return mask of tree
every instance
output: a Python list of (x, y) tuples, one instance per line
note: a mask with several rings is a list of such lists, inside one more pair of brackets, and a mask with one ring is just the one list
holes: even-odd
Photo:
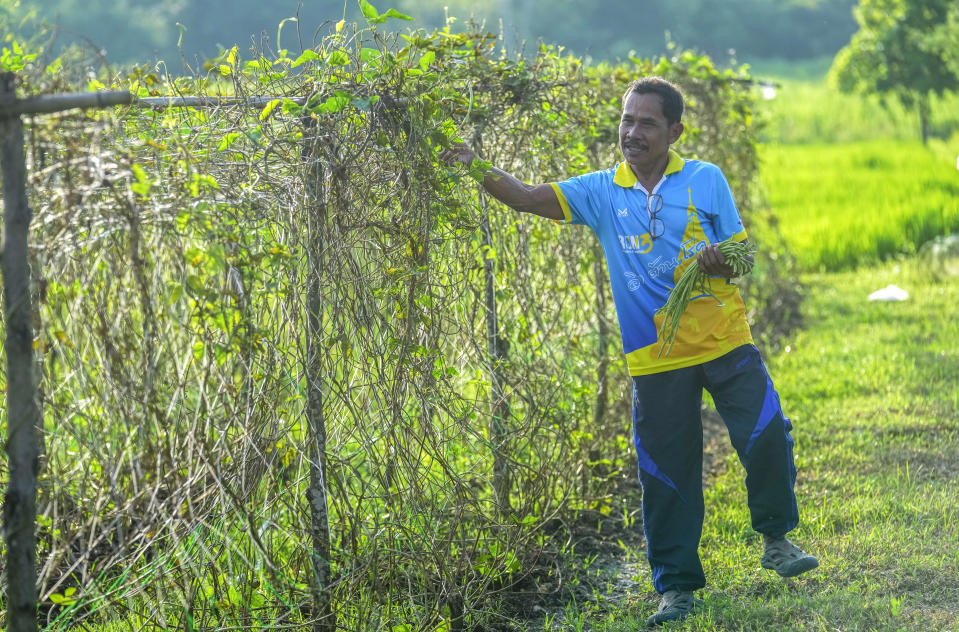
[(952, 7), (952, 9), (946, 21), (934, 30), (926, 42), (932, 52), (939, 54), (950, 71), (959, 77), (959, 3)]
[(959, 66), (954, 59), (947, 59), (953, 52), (955, 40), (949, 36), (956, 33), (955, 0), (861, 0), (854, 13), (860, 28), (852, 37), (850, 43), (838, 53), (830, 73), (841, 91), (878, 94), (883, 98), (894, 97), (906, 107), (918, 109), (923, 144), (927, 142), (929, 126), (929, 101), (931, 97), (959, 89)]

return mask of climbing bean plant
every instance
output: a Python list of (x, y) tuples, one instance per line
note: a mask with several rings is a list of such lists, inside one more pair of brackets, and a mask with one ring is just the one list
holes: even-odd
[[(21, 90), (27, 94), (120, 86), (139, 96), (209, 96), (212, 107), (121, 108), (28, 119), (29, 184), (34, 211), (32, 259), (38, 309), (34, 320), (44, 424), (38, 547), (42, 620), (49, 629), (158, 626), (196, 629), (310, 624), (325, 629), (456, 630), (504, 624), (503, 596), (522, 587), (544, 558), (564, 549), (560, 524), (583, 514), (613, 517), (625, 513), (616, 485), (636, 474), (630, 450), (627, 383), (600, 252), (588, 231), (514, 213), (485, 196), (475, 182), (492, 163), (530, 182), (554, 181), (616, 164), (616, 135), (622, 92), (633, 77), (657, 73), (681, 84), (689, 101), (687, 130), (677, 149), (723, 167), (759, 247), (780, 257), (775, 267), (760, 255), (757, 277), (747, 288), (757, 331), (772, 332), (796, 304), (781, 244), (751, 201), (757, 166), (751, 91), (744, 73), (717, 70), (707, 58), (679, 50), (672, 58), (592, 65), (545, 44), (526, 57), (506, 56), (499, 38), (474, 25), (391, 35), (379, 25), (406, 17), (363, 3), (365, 24), (332, 23), (312, 46), (301, 50), (229, 49), (195, 75), (173, 77), (151, 67), (84, 80), (70, 59), (24, 67)], [(484, 156), (470, 167), (453, 167), (437, 159), (443, 148), (465, 140)], [(762, 319), (767, 305), (776, 307), (774, 324)]]

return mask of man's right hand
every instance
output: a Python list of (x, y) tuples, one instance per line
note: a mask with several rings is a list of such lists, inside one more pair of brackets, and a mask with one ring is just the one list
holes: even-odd
[(476, 153), (465, 143), (456, 143), (439, 154), (440, 159), (450, 164), (454, 164), (458, 162), (469, 167), (477, 157)]
[[(493, 197), (519, 212), (525, 212), (556, 220), (564, 220), (564, 212), (553, 188), (548, 184), (530, 185), (522, 182), (510, 174), (493, 167), (486, 174), (481, 184)], [(466, 143), (457, 143), (439, 153), (439, 158), (448, 164), (460, 163), (470, 167), (478, 156)]]

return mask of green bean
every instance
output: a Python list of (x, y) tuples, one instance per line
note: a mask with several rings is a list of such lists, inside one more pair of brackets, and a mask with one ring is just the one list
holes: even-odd
[[(659, 334), (661, 344), (658, 357), (668, 356), (678, 333), (680, 320), (692, 297), (703, 295), (711, 296), (722, 306), (722, 302), (712, 294), (708, 275), (699, 269), (698, 260), (693, 260), (685, 270), (670, 293), (664, 306), (657, 311), (665, 315)], [(742, 276), (751, 270), (753, 249), (749, 245), (729, 239), (717, 244), (725, 258), (726, 262), (732, 269), (735, 276)]]

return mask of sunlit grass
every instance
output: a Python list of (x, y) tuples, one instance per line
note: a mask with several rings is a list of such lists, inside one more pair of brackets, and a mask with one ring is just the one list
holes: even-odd
[(761, 178), (767, 203), (778, 218), (782, 235), (805, 270), (842, 270), (914, 252), (924, 243), (934, 237), (959, 231), (959, 173), (954, 155), (959, 152), (959, 141), (953, 152), (931, 150), (917, 142), (877, 140), (843, 145), (769, 145), (762, 148)]

